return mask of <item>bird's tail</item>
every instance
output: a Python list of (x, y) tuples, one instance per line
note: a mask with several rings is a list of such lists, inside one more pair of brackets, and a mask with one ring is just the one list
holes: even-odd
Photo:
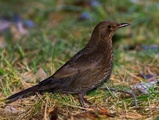
[(27, 97), (31, 95), (34, 95), (37, 91), (38, 93), (38, 85), (34, 85), (36, 86), (31, 87), (19, 92), (12, 95), (6, 99), (6, 102), (9, 103), (16, 101), (17, 99), (21, 99)]

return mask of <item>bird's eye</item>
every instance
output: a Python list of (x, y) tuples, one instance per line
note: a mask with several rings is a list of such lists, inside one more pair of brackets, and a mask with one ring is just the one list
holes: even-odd
[(108, 25), (108, 28), (111, 28), (111, 25)]

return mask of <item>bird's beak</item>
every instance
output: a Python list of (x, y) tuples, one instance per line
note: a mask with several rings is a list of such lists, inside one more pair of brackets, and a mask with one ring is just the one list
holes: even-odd
[(131, 25), (128, 23), (120, 23), (119, 25), (118, 23), (118, 28), (120, 28), (125, 27)]

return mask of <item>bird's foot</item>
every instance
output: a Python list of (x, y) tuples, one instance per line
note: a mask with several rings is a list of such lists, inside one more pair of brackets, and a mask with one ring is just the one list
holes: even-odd
[(84, 102), (85, 102), (90, 105), (91, 105), (93, 104), (84, 97), (83, 98)]
[(125, 93), (131, 95), (134, 100), (135, 107), (138, 108), (138, 103), (136, 97), (136, 95), (132, 92), (122, 90), (118, 90), (113, 88), (109, 88), (108, 87), (104, 88), (99, 88), (103, 90), (108, 90), (112, 91)]
[(84, 109), (86, 108), (84, 104), (84, 102), (90, 105), (93, 104), (91, 102), (87, 100), (84, 96), (86, 95), (82, 93), (80, 93), (79, 95), (78, 93), (78, 98), (81, 105)]

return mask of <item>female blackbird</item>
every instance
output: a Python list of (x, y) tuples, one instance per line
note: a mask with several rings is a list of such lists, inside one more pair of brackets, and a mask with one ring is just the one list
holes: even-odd
[(118, 23), (111, 21), (103, 21), (98, 24), (94, 29), (90, 39), (84, 48), (81, 50), (75, 55), (67, 62), (53, 74), (53, 75), (34, 86), (19, 92), (7, 98), (7, 102), (12, 102), (18, 99), (26, 97), (33, 95), (37, 93), (48, 92), (60, 92), (65, 93), (74, 94), (78, 95), (79, 100), (82, 107), (84, 107), (84, 102), (90, 103), (84, 97), (86, 93), (96, 88), (104, 83), (110, 77), (112, 69), (113, 59), (112, 37), (117, 29), (130, 25), (131, 24), (125, 23)]

